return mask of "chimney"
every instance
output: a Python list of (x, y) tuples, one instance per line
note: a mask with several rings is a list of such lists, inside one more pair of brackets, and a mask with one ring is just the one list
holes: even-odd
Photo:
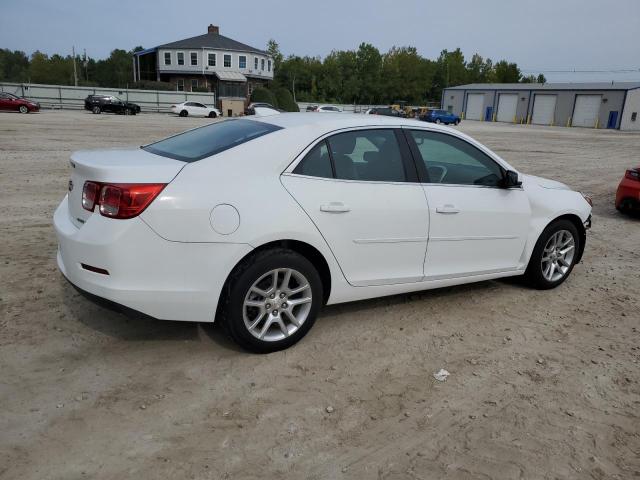
[(208, 27), (208, 34), (219, 34), (219, 27), (212, 24), (211, 23)]

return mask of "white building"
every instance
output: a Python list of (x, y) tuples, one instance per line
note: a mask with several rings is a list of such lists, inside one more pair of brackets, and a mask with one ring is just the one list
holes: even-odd
[[(266, 84), (273, 79), (274, 71), (273, 59), (266, 52), (221, 35), (218, 26), (210, 25), (206, 34), (165, 44), (136, 53), (134, 57), (134, 81), (146, 80), (170, 82), (177, 91), (206, 91), (215, 93), (219, 108), (227, 110), (223, 104), (231, 105), (234, 111), (244, 107), (244, 103), (255, 87)], [(240, 100), (243, 105), (239, 107)]]

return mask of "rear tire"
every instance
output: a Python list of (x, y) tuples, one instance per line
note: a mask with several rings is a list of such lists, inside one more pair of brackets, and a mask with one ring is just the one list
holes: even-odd
[(188, 112), (186, 110), (182, 110), (179, 114), (180, 117), (186, 117), (188, 116)]
[(442, 123), (440, 119), (436, 119), (435, 122), (436, 124), (440, 124)]
[(561, 219), (553, 222), (544, 229), (535, 246), (525, 273), (525, 278), (528, 284), (537, 289), (549, 289), (557, 287), (567, 279), (575, 265), (580, 249), (580, 236), (575, 225), (569, 220)]
[(102, 110), (101, 110), (100, 106), (94, 106), (92, 109), (92, 113), (95, 114), (100, 114)]
[(283, 248), (261, 251), (243, 262), (233, 271), (221, 296), (221, 321), (229, 336), (242, 348), (257, 353), (267, 353), (286, 349), (303, 338), (313, 325), (323, 300), (323, 291), (320, 276), (311, 262), (296, 252)]

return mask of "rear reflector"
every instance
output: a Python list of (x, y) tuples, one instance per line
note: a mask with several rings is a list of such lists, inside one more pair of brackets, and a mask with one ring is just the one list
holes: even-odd
[(81, 267), (86, 270), (96, 273), (105, 275), (109, 275), (109, 272), (105, 269), (81, 263)]
[(83, 207), (92, 212), (97, 204), (99, 207), (100, 214), (109, 218), (124, 219), (132, 218), (142, 213), (153, 200), (164, 188), (167, 184), (104, 184), (96, 182), (88, 181), (84, 183), (83, 194)]

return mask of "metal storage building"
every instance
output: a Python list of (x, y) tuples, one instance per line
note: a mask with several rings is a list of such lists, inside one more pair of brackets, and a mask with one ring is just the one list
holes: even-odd
[(640, 82), (597, 82), (593, 83), (549, 83), (543, 84), (525, 83), (503, 84), (469, 84), (444, 89), (442, 96), (442, 108), (457, 114), (464, 118), (473, 120), (583, 127), (590, 128), (607, 128), (625, 130), (640, 130)]

